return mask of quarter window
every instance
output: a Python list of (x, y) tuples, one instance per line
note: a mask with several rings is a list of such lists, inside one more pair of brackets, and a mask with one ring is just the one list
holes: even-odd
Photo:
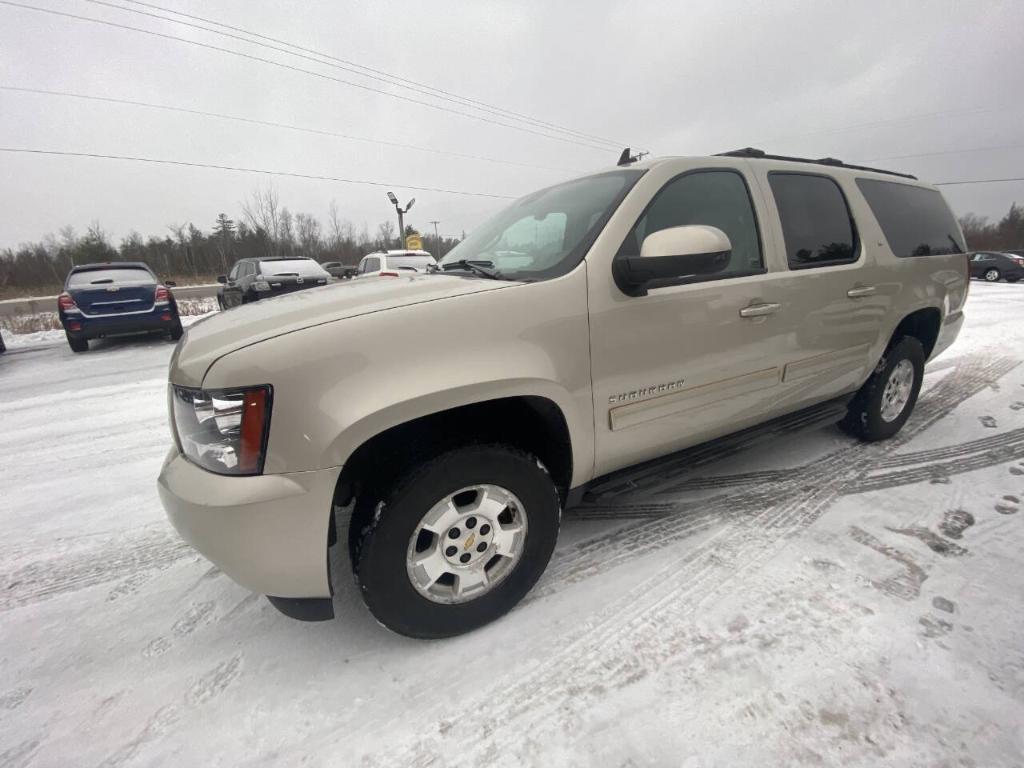
[(899, 257), (942, 255), (965, 252), (965, 248), (959, 228), (952, 213), (939, 192), (935, 190), (900, 183), (858, 178), (856, 182), (879, 224), (893, 253)]
[(363, 272), (366, 273), (371, 272), (375, 272), (380, 270), (380, 261), (378, 257), (370, 257), (365, 260)]
[(731, 170), (709, 170), (687, 173), (670, 181), (658, 192), (623, 243), (619, 251), (620, 256), (639, 255), (644, 237), (667, 228), (688, 225), (707, 225), (717, 227), (727, 235), (731, 244), (731, 257), (728, 266), (722, 271), (709, 275), (686, 279), (681, 282), (691, 282), (741, 276), (765, 271), (755, 214), (747, 186), (741, 174)]
[(768, 177), (776, 203), (782, 227), (788, 264), (791, 269), (798, 269), (856, 262), (858, 246), (856, 232), (845, 198), (837, 183), (829, 177), (807, 174), (772, 172)]

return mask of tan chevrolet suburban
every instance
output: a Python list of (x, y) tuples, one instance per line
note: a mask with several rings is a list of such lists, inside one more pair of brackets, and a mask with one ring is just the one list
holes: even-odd
[(474, 231), (431, 272), (339, 283), (228, 310), (191, 326), (173, 354), (168, 375), (173, 443), (157, 483), (163, 504), (180, 534), (239, 584), (262, 594), (288, 615), (310, 619), (332, 617), (329, 548), (341, 539), (367, 607), (388, 628), (413, 637), (448, 637), (488, 623), (513, 608), (539, 579), (555, 547), (562, 509), (578, 500), (589, 482), (613, 471), (824, 404), (839, 404), (842, 428), (865, 441), (885, 439), (899, 431), (915, 405), (925, 363), (951, 344), (963, 323), (969, 273), (962, 232), (938, 190), (911, 177), (824, 160), (784, 158), (749, 149), (719, 155), (631, 162), (526, 195)]

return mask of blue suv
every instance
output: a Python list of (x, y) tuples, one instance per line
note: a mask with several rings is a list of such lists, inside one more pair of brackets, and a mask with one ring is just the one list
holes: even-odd
[(65, 281), (64, 291), (58, 298), (58, 313), (70, 347), (75, 353), (88, 351), (89, 340), (114, 335), (163, 331), (172, 341), (177, 341), (183, 332), (176, 302), (170, 288), (174, 283), (162, 284), (147, 264), (140, 262), (108, 262), (79, 265), (72, 268)]

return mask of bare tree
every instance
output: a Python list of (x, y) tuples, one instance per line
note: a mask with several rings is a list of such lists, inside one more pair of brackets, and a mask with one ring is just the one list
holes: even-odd
[(280, 234), (280, 209), (278, 196), (272, 185), (265, 191), (257, 189), (252, 192), (249, 201), (243, 201), (241, 205), (245, 221), (258, 236), (261, 232), (267, 255), (276, 255)]
[(319, 222), (313, 215), (300, 213), (295, 215), (296, 232), (302, 255), (318, 259), (322, 250), (321, 227)]
[(383, 250), (387, 250), (394, 239), (395, 227), (394, 223), (389, 220), (378, 224), (377, 241), (377, 247)]
[(281, 251), (288, 255), (294, 255), (295, 245), (294, 219), (287, 207), (283, 207), (280, 213), (278, 229), (279, 233), (279, 243)]

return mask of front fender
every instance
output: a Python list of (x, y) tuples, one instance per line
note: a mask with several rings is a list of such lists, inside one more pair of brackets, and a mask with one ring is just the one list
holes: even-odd
[(338, 436), (326, 451), (325, 461), (344, 464), (360, 445), (389, 429), (419, 418), (455, 408), (503, 398), (531, 396), (544, 398), (558, 407), (566, 421), (571, 441), (573, 464), (572, 487), (589, 480), (587, 472), (593, 463), (592, 440), (587, 439), (588, 425), (584, 419), (590, 414), (582, 415), (571, 394), (556, 383), (541, 379), (509, 378), (511, 379), (485, 381), (435, 392), (423, 393), (399, 403), (366, 414)]
[(275, 390), (265, 471), (269, 473), (302, 471), (342, 465), (359, 445), (380, 432), (410, 420), (455, 407), (503, 397), (528, 396), (545, 397), (560, 408), (568, 426), (573, 452), (573, 486), (586, 481), (593, 470), (593, 423), (585, 264), (561, 278), (399, 307), (324, 324), (265, 340), (227, 354), (213, 364), (202, 383), (209, 388), (271, 383)]

